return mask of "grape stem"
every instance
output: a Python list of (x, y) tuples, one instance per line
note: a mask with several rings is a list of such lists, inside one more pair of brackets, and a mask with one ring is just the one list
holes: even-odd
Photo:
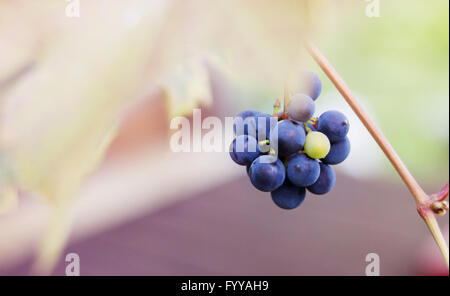
[(290, 93), (288, 83), (286, 83), (284, 87), (284, 91), (283, 106), (283, 116), (284, 118), (288, 118), (289, 117), (287, 113), (287, 106), (289, 103), (290, 97)]
[(390, 143), (373, 121), (352, 92), (331, 64), (314, 44), (310, 41), (305, 41), (306, 48), (313, 58), (332, 82), (365, 126), (392, 164), (412, 194), (416, 202), (417, 210), (419, 214), (425, 222), (441, 252), (448, 269), (449, 265), (449, 250), (447, 244), (436, 220), (435, 213), (439, 213), (436, 209), (440, 207), (440, 212), (443, 213), (448, 205), (444, 200), (448, 195), (449, 189), (448, 183), (439, 193), (428, 196), (409, 171)]
[(305, 128), (306, 132), (307, 133), (311, 132), (311, 129), (308, 127), (307, 122), (304, 122), (303, 124)]
[(275, 101), (273, 108), (274, 108), (273, 117), (278, 118), (279, 114), (280, 102), (278, 98)]
[(436, 200), (438, 201), (442, 201), (446, 199), (449, 195), (449, 184), (447, 181), (447, 184), (442, 188), (440, 192), (435, 195)]
[(261, 140), (263, 141), (259, 141), (258, 144), (260, 146), (269, 145), (270, 143), (270, 141), (268, 140)]

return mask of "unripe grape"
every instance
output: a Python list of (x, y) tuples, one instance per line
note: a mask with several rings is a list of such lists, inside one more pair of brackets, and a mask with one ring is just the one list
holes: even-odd
[(330, 142), (325, 134), (316, 131), (312, 131), (307, 134), (305, 142), (304, 149), (305, 153), (310, 157), (314, 159), (320, 159), (326, 157), (330, 150)]

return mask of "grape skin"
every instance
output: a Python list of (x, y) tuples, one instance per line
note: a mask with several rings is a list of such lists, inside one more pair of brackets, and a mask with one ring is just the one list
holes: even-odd
[(272, 147), (277, 151), (279, 156), (282, 157), (287, 156), (296, 152), (302, 150), (305, 143), (305, 133), (303, 128), (301, 124), (294, 122), (290, 120), (283, 120), (278, 123), (276, 132), (272, 133), (272, 137), (270, 139), (270, 143)]
[(246, 172), (249, 178), (250, 176), (250, 168), (251, 164), (250, 164), (246, 166)]
[(318, 130), (326, 135), (332, 143), (342, 140), (345, 138), (349, 130), (349, 124), (348, 120), (345, 115), (338, 111), (332, 110), (323, 113), (318, 119), (317, 128)]
[(286, 177), (285, 168), (282, 162), (276, 157), (272, 155), (262, 155), (255, 159), (252, 164), (249, 171), (250, 179), (255, 188), (259, 190), (264, 192), (268, 192), (273, 191), (280, 187), (284, 182)]
[(293, 184), (297, 186), (304, 187), (309, 186), (315, 183), (319, 177), (320, 173), (320, 167), (319, 162), (310, 158), (304, 154), (295, 154), (289, 158), (287, 165), (287, 177)]
[(311, 71), (307, 70), (305, 71), (304, 71), (302, 76), (303, 82), (303, 86), (304, 90), (311, 98), (311, 99), (315, 101), (319, 96), (321, 92), (322, 88), (322, 84), (320, 79), (316, 73), (315, 73)]
[[(255, 138), (247, 135), (240, 135), (234, 139), (230, 146), (230, 153), (229, 151), (231, 157), (234, 162), (240, 165), (248, 165), (252, 163), (260, 154), (258, 143)], [(242, 148), (240, 145), (242, 142)]]
[(287, 178), (283, 185), (274, 191), (271, 192), (271, 196), (274, 203), (279, 207), (287, 210), (296, 208), (301, 205), (305, 198), (306, 192), (305, 187), (298, 187), (292, 184)]
[(320, 175), (316, 182), (312, 185), (307, 187), (308, 191), (309, 191), (314, 194), (320, 195), (328, 193), (333, 187), (336, 179), (335, 174), (332, 168), (326, 164), (320, 163)]
[(326, 135), (320, 132), (314, 132), (312, 131), (307, 134), (305, 143), (304, 148), (305, 153), (310, 157), (314, 159), (319, 159), (323, 158), (329, 153), (330, 147), (330, 142), (326, 136)]
[[(252, 133), (253, 132), (255, 131), (255, 126), (253, 123), (253, 121), (249, 121), (250, 125), (249, 127), (249, 124), (245, 124), (247, 122), (244, 122), (244, 129), (242, 130), (238, 129), (237, 127), (238, 123), (238, 119), (246, 120), (248, 118), (250, 119), (256, 117), (260, 112), (256, 110), (247, 110), (238, 114), (235, 119), (234, 122), (233, 126), (234, 132), (237, 136), (244, 134), (248, 134), (249, 133), (248, 129), (250, 128)], [(256, 135), (251, 135), (254, 136)]]
[(294, 94), (290, 99), (289, 103), (287, 107), (287, 112), (292, 119), (301, 122), (305, 122), (309, 120), (314, 114), (315, 106), (314, 102), (312, 98), (305, 94)]
[(322, 159), (322, 162), (326, 164), (335, 165), (340, 163), (344, 161), (350, 153), (351, 147), (348, 137), (346, 137), (342, 140), (331, 144), (330, 151), (324, 159)]
[[(234, 131), (237, 136), (242, 135), (249, 135), (261, 140), (268, 139), (270, 136), (270, 131), (275, 127), (271, 125), (271, 120), (272, 116), (255, 110), (246, 110), (237, 115), (234, 121), (233, 127)], [(258, 127), (258, 124), (262, 124), (265, 120), (265, 130), (261, 125), (261, 128)], [(241, 130), (237, 124), (243, 124), (243, 128)]]

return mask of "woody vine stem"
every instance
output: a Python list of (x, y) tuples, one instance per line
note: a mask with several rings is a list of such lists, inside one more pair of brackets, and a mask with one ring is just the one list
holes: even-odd
[(426, 224), (440, 250), (448, 269), (449, 265), (449, 249), (436, 219), (435, 214), (442, 215), (448, 211), (448, 204), (445, 200), (449, 193), (449, 183), (446, 184), (438, 194), (427, 195), (409, 171), (390, 143), (373, 121), (335, 69), (315, 45), (310, 41), (305, 41), (306, 48), (310, 54), (333, 83), (344, 98), (368, 130), (383, 151), (398, 173), (412, 194), (416, 202), (418, 212)]

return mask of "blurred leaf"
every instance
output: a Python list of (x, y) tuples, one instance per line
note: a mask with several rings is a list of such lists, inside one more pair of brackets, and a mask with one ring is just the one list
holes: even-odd
[[(80, 18), (66, 18), (64, 1), (48, 0), (36, 2), (22, 1), (0, 2), (0, 32), (8, 32), (1, 38), (12, 38), (0, 51), (1, 59), (7, 62), (0, 72), (0, 81), (9, 81), (7, 88), (0, 89), (0, 152), (10, 158), (15, 174), (11, 184), (38, 194), (52, 205), (54, 219), (41, 253), (42, 264), (50, 266), (53, 257), (60, 250), (67, 235), (67, 210), (71, 205), (70, 201), (86, 176), (97, 166), (115, 133), (121, 112), (129, 101), (145, 94), (147, 87), (156, 84), (163, 85), (168, 95), (171, 116), (188, 112), (200, 101), (211, 102), (207, 70), (196, 60), (212, 55), (241, 89), (254, 89), (271, 96), (282, 91), (282, 85), (297, 63), (301, 34), (301, 1), (284, 1), (280, 3), (266, 0), (192, 1), (110, 1), (102, 0), (81, 2)], [(30, 63), (34, 66), (16, 80), (9, 79)]]
[(0, 184), (0, 215), (10, 212), (13, 210), (17, 208), (18, 202), (18, 198), (16, 189), (12, 188), (11, 186), (7, 186), (4, 184)]
[(190, 59), (177, 67), (167, 75), (167, 77), (161, 81), (161, 86), (167, 99), (169, 114), (169, 119), (178, 115), (191, 113), (194, 108), (198, 107), (198, 104), (209, 105), (212, 101), (211, 87), (208, 70), (203, 62), (198, 59)]
[[(128, 9), (118, 2), (108, 3), (108, 14), (103, 15), (102, 10), (107, 3), (104, 1), (83, 5), (85, 12), (79, 20), (65, 19), (63, 2), (56, 11), (52, 5), (47, 7), (53, 14), (50, 22), (61, 21), (65, 31), (57, 37), (41, 36), (43, 41), (48, 41), (34, 57), (36, 66), (2, 95), (2, 115), (0, 119), (0, 149), (11, 161), (15, 174), (11, 183), (31, 192), (37, 193), (51, 203), (55, 212), (53, 216), (68, 220), (67, 215), (57, 214), (66, 212), (65, 207), (70, 207), (70, 200), (84, 179), (98, 164), (115, 133), (120, 113), (127, 101), (136, 97), (151, 76), (148, 65), (149, 57), (158, 35), (162, 15), (155, 15), (155, 2), (147, 4), (140, 0), (141, 7), (147, 8), (131, 16)], [(51, 265), (49, 253), (56, 255), (61, 248), (64, 240), (61, 232), (51, 228), (41, 254), (46, 257), (42, 265)], [(24, 9), (25, 15), (16, 15), (18, 21), (35, 12)], [(62, 221), (53, 221), (52, 226), (67, 224)], [(49, 21), (43, 17), (38, 24), (45, 24)], [(15, 14), (14, 10), (10, 10), (10, 14)]]

